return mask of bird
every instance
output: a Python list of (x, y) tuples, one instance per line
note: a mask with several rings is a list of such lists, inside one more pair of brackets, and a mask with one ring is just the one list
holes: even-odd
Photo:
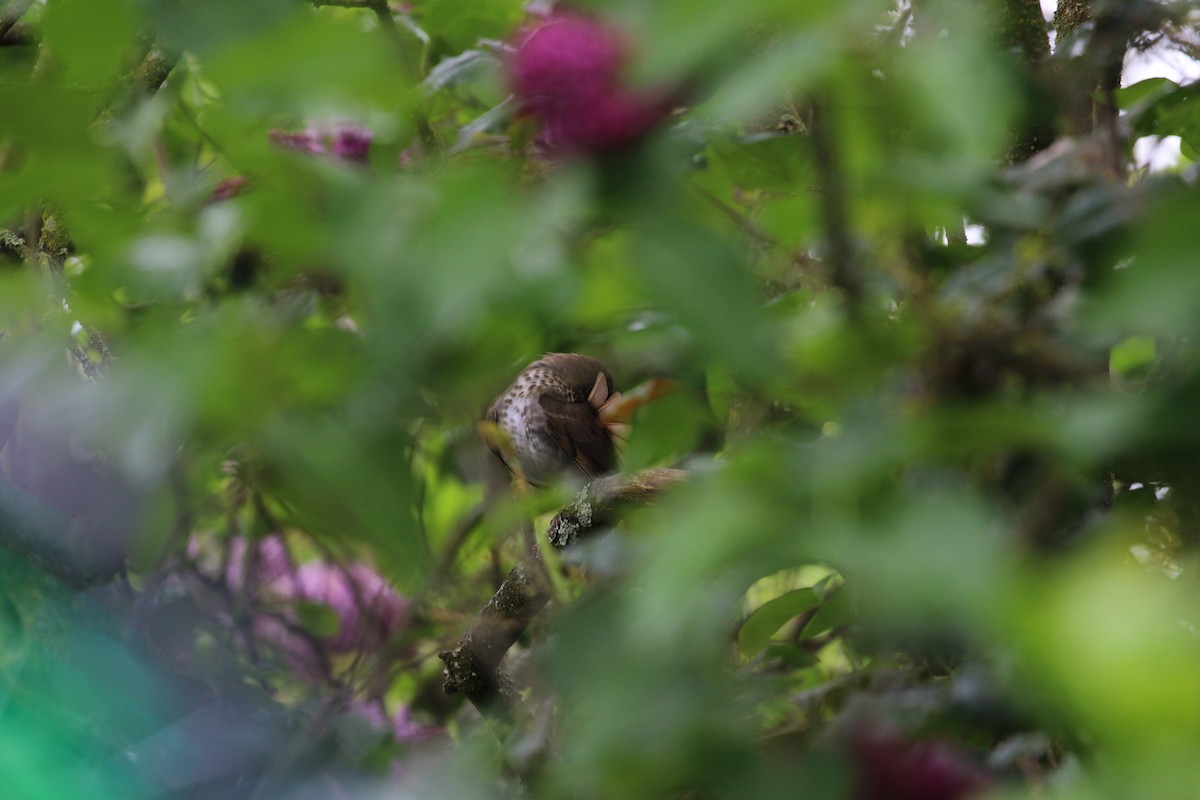
[(594, 357), (574, 353), (547, 353), (521, 371), (511, 385), (500, 394), (487, 410), (481, 428), (489, 446), (514, 475), (534, 486), (544, 486), (566, 476), (591, 480), (614, 471), (617, 461), (616, 440), (620, 424), (606, 419), (606, 410), (614, 407), (621, 395), (613, 390), (613, 378), (607, 367)]

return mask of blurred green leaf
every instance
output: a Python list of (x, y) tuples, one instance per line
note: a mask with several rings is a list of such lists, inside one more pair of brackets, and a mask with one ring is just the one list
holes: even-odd
[(56, 63), (62, 66), (61, 79), (64, 85), (75, 86), (103, 87), (114, 81), (122, 69), (129, 66), (134, 51), (132, 46), (139, 23), (133, 0), (114, 0), (101, 5), (83, 0), (66, 0), (49, 5), (43, 23), (45, 27), (45, 43), (51, 50)]
[(341, 622), (335, 610), (323, 603), (299, 601), (293, 605), (301, 626), (305, 631), (313, 636), (321, 638), (333, 638), (340, 632)]
[[(206, 64), (206, 75), (219, 89), (227, 111), (240, 111), (254, 118), (270, 113), (295, 115), (298, 111), (329, 116), (359, 113), (365, 108), (394, 109), (415, 87), (407, 86), (396, 65), (394, 55), (382, 33), (365, 31), (351, 19), (338, 20), (293, 14), (270, 19), (279, 25), (272, 33), (270, 50), (265, 52), (258, 40), (251, 38), (226, 44)], [(227, 146), (237, 146), (237, 141), (228, 141)]]
[[(706, 351), (738, 372), (755, 372), (765, 367), (762, 357), (765, 346), (752, 285), (739, 257), (726, 243), (707, 230), (671, 225), (661, 229), (638, 229), (635, 247), (637, 266), (653, 298), (665, 308), (677, 315), (678, 321), (690, 330)], [(709, 310), (715, 307), (723, 308), (720, 315), (712, 315)]]
[(814, 179), (802, 138), (783, 134), (761, 134), (738, 141), (719, 139), (711, 142), (705, 155), (711, 167), (742, 189), (751, 190), (759, 189), (780, 192), (804, 192)]
[(710, 418), (706, 410), (690, 396), (682, 392), (670, 395), (654, 402), (638, 411), (622, 462), (626, 470), (633, 471), (654, 465), (671, 465), (695, 449), (704, 430), (709, 426)]
[(1147, 136), (1178, 136), (1192, 148), (1200, 147), (1200, 88), (1193, 85), (1180, 86), (1165, 78), (1151, 78), (1122, 89), (1118, 101), (1135, 118), (1134, 126), (1137, 134)]
[(296, 5), (286, 0), (206, 0), (202, 3), (191, 0), (139, 0), (145, 13), (153, 26), (170, 45), (180, 50), (190, 50), (202, 55), (208, 55), (238, 41), (270, 36), (276, 26), (297, 14)]
[(523, 4), (518, 0), (479, 0), (469, 3), (457, 2), (453, 0), (428, 0), (422, 4), (422, 22), (424, 29), (433, 36), (443, 39), (450, 53), (460, 53), (477, 45), (480, 39), (503, 39), (521, 19)]
[(840, 589), (833, 591), (831, 596), (824, 597), (820, 603), (820, 608), (804, 628), (800, 635), (800, 641), (807, 640), (853, 622), (856, 618), (856, 613), (850, 592)]
[(1118, 744), (1134, 757), (1200, 732), (1197, 690), (1186, 678), (1200, 659), (1200, 648), (1178, 591), (1164, 579), (1115, 562), (1103, 546), (1039, 581), (1007, 610), (1006, 627), (1018, 636), (1022, 677), (1033, 682), (1049, 694), (1043, 699), (1064, 707), (1108, 743)]
[(1132, 336), (1123, 340), (1112, 348), (1110, 358), (1110, 370), (1126, 380), (1133, 380), (1146, 377), (1154, 368), (1158, 360), (1157, 344), (1154, 338), (1145, 336)]
[(62, 203), (92, 203), (103, 197), (111, 187), (113, 157), (101, 149), (95, 139), (93, 126), (100, 95), (85, 89), (47, 87), (18, 82), (0, 82), (0, 107), (5, 109), (4, 137), (17, 146), (21, 155), (11, 169), (0, 173), (0, 212), (9, 217), (18, 212), (25, 203), (48, 199)]

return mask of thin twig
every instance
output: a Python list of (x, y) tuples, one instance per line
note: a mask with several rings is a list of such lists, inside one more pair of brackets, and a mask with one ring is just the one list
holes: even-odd
[(169, 51), (155, 44), (149, 51), (139, 65), (135, 73), (136, 87), (140, 93), (147, 96), (155, 94), (165, 82), (167, 78), (178, 62), (178, 54)]
[(86, 377), (93, 380), (97, 379), (100, 375), (100, 370), (79, 344), (71, 343), (68, 348), (72, 356), (77, 362)]
[[(226, 152), (218, 140), (217, 140), (203, 128), (194, 115), (192, 111), (184, 101), (181, 99), (176, 103), (176, 107), (184, 117), (193, 127), (198, 134), (220, 155), (225, 156)], [(207, 169), (208, 165), (199, 169)]]
[(470, 535), (482, 523), (489, 505), (486, 500), (478, 504), (461, 519), (455, 528), (447, 538), (447, 542), (443, 549), (435, 570), (435, 575), (443, 577), (448, 573), (459, 551)]
[(766, 245), (773, 246), (777, 244), (773, 237), (766, 233), (745, 215), (733, 208), (701, 186), (692, 184), (696, 191), (707, 201), (746, 233), (759, 242)]
[(84, 329), (88, 336), (91, 345), (101, 357), (101, 364), (108, 365), (112, 360), (112, 354), (107, 344), (97, 329), (89, 325), (85, 325)]

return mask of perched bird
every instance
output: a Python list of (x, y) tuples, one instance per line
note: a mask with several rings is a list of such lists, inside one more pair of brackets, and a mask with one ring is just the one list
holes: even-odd
[(619, 423), (606, 420), (605, 411), (613, 407), (620, 395), (612, 390), (612, 375), (601, 362), (592, 357), (571, 353), (549, 353), (527, 366), (493, 403), (485, 414), (484, 435), (492, 449), (512, 472), (534, 485), (546, 485), (558, 477), (573, 473), (591, 479), (612, 471), (616, 465), (615, 430)]

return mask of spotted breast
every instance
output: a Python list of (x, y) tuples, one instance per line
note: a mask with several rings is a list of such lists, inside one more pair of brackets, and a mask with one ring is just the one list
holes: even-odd
[(602, 419), (601, 408), (618, 396), (612, 391), (612, 375), (601, 362), (589, 356), (571, 353), (549, 353), (526, 367), (488, 409), (485, 419), (495, 424), (507, 437), (507, 446), (492, 445), (493, 449), (511, 471), (520, 473), (533, 485), (543, 485), (572, 472), (591, 479), (611, 471), (617, 466), (613, 435)]

